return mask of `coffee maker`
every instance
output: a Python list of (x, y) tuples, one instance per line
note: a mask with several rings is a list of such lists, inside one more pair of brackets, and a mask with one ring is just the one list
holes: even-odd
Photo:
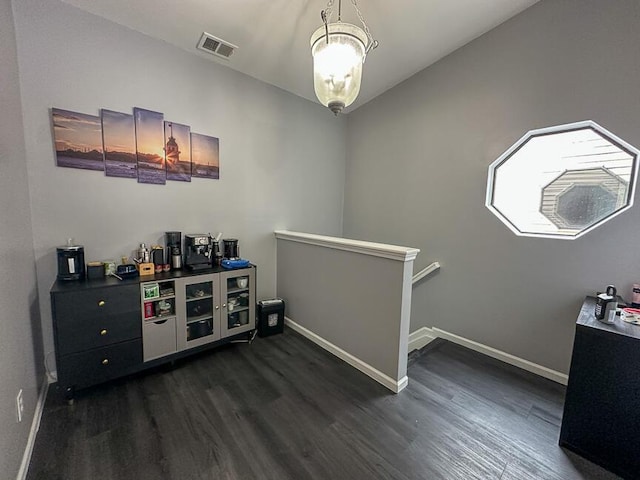
[(230, 260), (236, 260), (240, 258), (239, 254), (238, 243), (238, 239), (229, 238), (227, 239), (223, 239), (224, 249), (224, 258)]
[(182, 268), (182, 252), (181, 245), (182, 243), (181, 232), (171, 231), (166, 233), (167, 259), (166, 263), (170, 265), (172, 270), (178, 270)]
[(84, 250), (83, 246), (79, 245), (73, 245), (72, 239), (68, 239), (67, 245), (63, 246), (57, 247), (57, 253), (58, 273), (57, 278), (60, 280), (83, 280), (85, 277)]
[(184, 263), (186, 267), (192, 270), (202, 269), (211, 267), (212, 261), (212, 240), (210, 235), (204, 234), (187, 234), (185, 237), (185, 250)]

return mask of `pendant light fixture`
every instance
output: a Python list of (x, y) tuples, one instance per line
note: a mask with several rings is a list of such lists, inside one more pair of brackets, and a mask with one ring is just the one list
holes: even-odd
[(341, 0), (338, 0), (338, 8), (337, 21), (331, 23), (334, 0), (329, 0), (326, 9), (321, 11), (323, 25), (312, 34), (310, 41), (313, 59), (314, 87), (317, 98), (337, 116), (344, 108), (352, 104), (359, 94), (361, 81), (363, 64), (368, 52), (378, 46), (378, 42), (374, 40), (367, 26), (355, 0), (350, 0), (363, 27), (341, 22)]

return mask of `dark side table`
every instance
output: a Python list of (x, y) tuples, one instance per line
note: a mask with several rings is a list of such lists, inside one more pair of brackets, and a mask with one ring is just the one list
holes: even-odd
[(577, 322), (571, 363), (565, 401), (559, 444), (593, 462), (627, 479), (640, 479), (640, 327), (626, 323), (617, 316), (614, 324), (605, 324), (595, 319), (595, 297), (587, 297), (582, 306)]

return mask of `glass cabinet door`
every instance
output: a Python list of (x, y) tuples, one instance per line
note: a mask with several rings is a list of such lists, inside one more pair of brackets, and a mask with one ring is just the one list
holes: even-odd
[(183, 279), (180, 283), (180, 299), (178, 313), (181, 320), (178, 330), (178, 344), (180, 349), (190, 348), (220, 339), (219, 318), (219, 306), (218, 295), (219, 287), (216, 281), (218, 277), (214, 275), (202, 275), (188, 279)]
[(222, 301), (221, 328), (223, 337), (234, 335), (255, 329), (255, 268), (224, 272), (220, 274), (221, 282), (221, 295)]

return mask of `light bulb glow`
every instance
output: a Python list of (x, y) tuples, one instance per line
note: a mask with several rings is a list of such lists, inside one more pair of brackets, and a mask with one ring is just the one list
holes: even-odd
[(329, 36), (328, 43), (324, 26), (315, 31), (311, 38), (314, 73), (314, 87), (316, 95), (324, 106), (341, 105), (340, 109), (350, 105), (355, 101), (359, 92), (367, 38), (364, 32), (354, 25), (338, 23), (328, 24)]

